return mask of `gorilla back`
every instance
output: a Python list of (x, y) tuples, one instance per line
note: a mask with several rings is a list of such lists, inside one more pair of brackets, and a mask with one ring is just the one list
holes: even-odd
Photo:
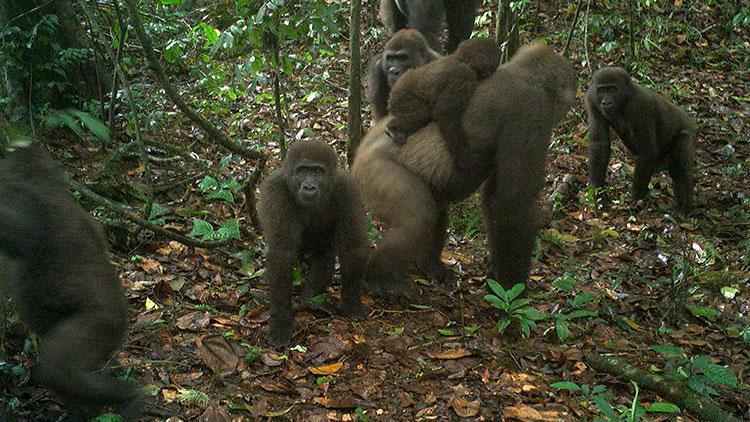
[(126, 334), (128, 319), (128, 305), (114, 268), (109, 264), (106, 239), (94, 219), (80, 207), (65, 186), (64, 175), (46, 151), (35, 146), (18, 150), (0, 162), (0, 253), (11, 266), (4, 289), (13, 297), (23, 320), (41, 339), (40, 356), (31, 373), (39, 382), (57, 392), (63, 400), (72, 419), (82, 420), (96, 415), (99, 407), (113, 404), (123, 416), (132, 418), (139, 413), (138, 392), (130, 383), (120, 381), (100, 370), (116, 348), (120, 346)]

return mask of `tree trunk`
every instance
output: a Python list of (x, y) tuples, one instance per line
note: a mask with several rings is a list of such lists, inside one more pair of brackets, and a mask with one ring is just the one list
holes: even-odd
[(361, 77), (360, 32), (361, 4), (361, 0), (352, 0), (351, 4), (350, 37), (350, 60), (349, 83), (348, 110), (348, 145), (347, 158), (350, 165), (352, 162), (357, 148), (362, 138), (361, 95), (362, 88)]

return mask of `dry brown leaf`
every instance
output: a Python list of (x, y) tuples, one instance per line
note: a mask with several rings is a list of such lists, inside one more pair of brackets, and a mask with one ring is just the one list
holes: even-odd
[(509, 418), (513, 418), (518, 419), (524, 421), (538, 421), (543, 419), (543, 416), (536, 410), (530, 407), (526, 406), (508, 406), (503, 409), (503, 415), (506, 419)]
[(281, 365), (283, 361), (278, 354), (274, 353), (265, 353), (261, 356), (261, 360), (266, 366), (273, 367)]
[(456, 397), (451, 400), (451, 405), (456, 414), (461, 417), (471, 417), (475, 416), (479, 413), (480, 407), (480, 401), (474, 401), (470, 402), (460, 397)]
[(324, 397), (315, 397), (312, 401), (316, 403), (330, 409), (343, 409), (356, 408), (357, 406), (354, 400), (350, 399), (335, 399)]
[(221, 406), (219, 403), (211, 402), (203, 414), (201, 414), (197, 420), (200, 422), (228, 422), (232, 420), (229, 414), (229, 409), (225, 406)]
[(442, 352), (434, 353), (427, 353), (428, 357), (435, 359), (446, 360), (459, 359), (464, 357), (471, 356), (473, 353), (467, 350), (458, 348), (460, 349), (454, 349)]
[(343, 362), (338, 362), (332, 364), (309, 368), (310, 372), (316, 375), (329, 375), (337, 373), (343, 366)]
[(176, 326), (179, 328), (185, 330), (198, 331), (203, 329), (209, 324), (210, 320), (210, 316), (208, 312), (192, 312), (181, 317), (177, 319)]
[(237, 369), (240, 359), (236, 352), (234, 347), (221, 335), (215, 335), (196, 340), (196, 345), (199, 353), (205, 365), (215, 373), (221, 377), (231, 374)]

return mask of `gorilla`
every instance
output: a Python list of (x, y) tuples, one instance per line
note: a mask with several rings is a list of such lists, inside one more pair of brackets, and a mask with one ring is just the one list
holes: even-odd
[(390, 94), (389, 111), (393, 117), (385, 128), (387, 134), (399, 145), (405, 143), (407, 136), (412, 134), (432, 121), (436, 122), (457, 166), (462, 169), (468, 166), (462, 159), (469, 158), (470, 164), (473, 160), (471, 155), (464, 153), (466, 146), (465, 135), (461, 127), (463, 114), (479, 82), (487, 78), (496, 71), (500, 61), (500, 51), (495, 41), (489, 38), (475, 38), (461, 42), (454, 53), (406, 73), (403, 77), (398, 79)]
[(388, 105), (390, 92), (399, 77), (409, 70), (420, 67), (436, 60), (442, 56), (429, 47), (425, 38), (418, 31), (411, 29), (402, 29), (395, 34), (386, 44), (383, 52), (373, 57), (369, 65), (367, 101), (371, 104), (373, 121), (376, 122), (383, 118), (388, 112)]
[(380, 0), (380, 13), (381, 19), (391, 35), (404, 28), (412, 28), (423, 34), (432, 49), (441, 50), (439, 42), (445, 24), (448, 29), (448, 39), (446, 49), (448, 53), (453, 52), (461, 41), (469, 38), (473, 30), (475, 18), (479, 0)]
[(648, 191), (648, 184), (654, 172), (660, 167), (666, 167), (672, 179), (676, 202), (674, 208), (677, 215), (685, 215), (691, 211), (694, 174), (695, 137), (696, 133), (694, 122), (684, 110), (666, 101), (663, 97), (635, 83), (622, 67), (605, 67), (594, 73), (592, 83), (585, 100), (588, 117), (589, 167), (589, 181), (592, 186), (599, 187), (604, 185), (611, 151), (610, 127), (614, 130), (627, 148), (635, 157), (635, 172), (632, 190), (633, 197), (636, 201), (644, 198)]
[(82, 421), (96, 416), (100, 407), (112, 406), (127, 420), (136, 420), (141, 412), (141, 394), (133, 384), (116, 379), (110, 370), (101, 370), (126, 337), (128, 324), (128, 303), (114, 268), (109, 262), (107, 241), (99, 225), (77, 202), (67, 189), (63, 172), (42, 147), (28, 146), (16, 150), (0, 162), (0, 265), (8, 266), (1, 271), (0, 290), (13, 298), (23, 321), (40, 339), (40, 355), (32, 370), (34, 378), (60, 395), (71, 420)]
[(332, 280), (336, 254), (340, 260), (342, 272), (342, 312), (354, 318), (364, 318), (364, 309), (361, 302), (361, 286), (368, 248), (365, 227), (365, 214), (353, 183), (348, 174), (337, 168), (337, 156), (333, 148), (320, 141), (295, 143), (289, 150), (280, 168), (261, 183), (258, 207), (258, 214), (267, 246), (267, 274), (271, 296), (271, 325), (268, 339), (277, 348), (286, 346), (292, 338), (294, 327), (292, 304), (292, 275), (295, 262), (307, 256), (310, 263), (310, 270), (302, 296), (307, 299), (324, 292)]
[(543, 44), (535, 43), (522, 47), (511, 60), (479, 84), (464, 113), (462, 128), (466, 136), (466, 153), (475, 156), (471, 168), (458, 169), (436, 123), (431, 123), (410, 136), (403, 146), (396, 145), (383, 130), (391, 118), (386, 117), (372, 127), (359, 146), (351, 170), (367, 209), (389, 228), (374, 250), (366, 276), (374, 293), (410, 296), (414, 293), (401, 279), (410, 271), (417, 270), (442, 280), (452, 274), (441, 265), (440, 256), (446, 237), (448, 204), (465, 198), (482, 187), (482, 202), (489, 238), (491, 262), (489, 276), (507, 286), (527, 280), (534, 243), (537, 197), (544, 184), (547, 151), (552, 131), (575, 101), (576, 73), (571, 63)]

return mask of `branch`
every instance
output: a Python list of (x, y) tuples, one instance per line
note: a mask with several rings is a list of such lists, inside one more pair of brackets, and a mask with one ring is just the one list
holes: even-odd
[(567, 57), (568, 51), (573, 37), (574, 31), (577, 25), (579, 18), (581, 7), (582, 9), (583, 0), (579, 0), (577, 4), (574, 16), (574, 20), (570, 29), (564, 49), (562, 53), (563, 57)]
[(125, 0), (133, 27), (144, 51), (145, 56), (149, 65), (168, 96), (179, 109), (207, 133), (214, 140), (230, 151), (241, 155), (249, 159), (263, 159), (264, 153), (246, 148), (240, 144), (231, 140), (215, 126), (191, 108), (182, 98), (171, 84), (154, 51), (150, 37), (146, 33), (142, 23), (136, 6), (134, 0)]
[(612, 375), (634, 381), (641, 387), (654, 392), (665, 399), (678, 405), (702, 420), (722, 422), (741, 422), (741, 420), (726, 412), (715, 403), (708, 398), (698, 394), (684, 383), (666, 379), (660, 376), (650, 374), (632, 366), (613, 356), (604, 356), (594, 353), (585, 355), (586, 362), (597, 371), (608, 373)]
[(217, 241), (203, 241), (177, 233), (154, 224), (142, 218), (130, 211), (127, 207), (110, 200), (99, 195), (89, 189), (84, 185), (68, 177), (67, 182), (70, 189), (79, 192), (82, 197), (96, 204), (103, 206), (117, 215), (140, 226), (162, 235), (167, 238), (175, 240), (185, 245), (194, 247), (209, 248), (221, 246), (228, 244), (232, 239), (228, 239)]

